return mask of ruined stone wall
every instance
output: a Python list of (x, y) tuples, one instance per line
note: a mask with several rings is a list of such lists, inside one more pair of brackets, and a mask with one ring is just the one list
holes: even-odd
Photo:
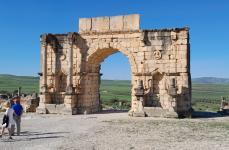
[[(23, 111), (26, 112), (36, 112), (36, 109), (39, 105), (39, 98), (37, 94), (38, 93), (33, 93), (31, 94), (24, 94), (20, 95), (20, 104), (23, 108)], [(3, 109), (1, 110), (6, 110), (6, 107), (4, 106), (6, 102), (9, 102), (13, 107), (14, 103), (13, 101), (16, 99), (18, 99), (18, 96), (13, 94), (11, 95), (4, 95), (9, 98), (7, 98), (1, 99), (0, 97), (0, 110)]]
[[(45, 75), (41, 76), (40, 88), (45, 87), (44, 97), (41, 102), (45, 108), (45, 104), (62, 104), (67, 105), (72, 108), (77, 108), (79, 113), (91, 113), (101, 111), (101, 106), (99, 92), (101, 62), (102, 62), (109, 56), (115, 53), (120, 52), (128, 57), (131, 68), (132, 80), (132, 108), (130, 112), (136, 111), (139, 102), (136, 98), (135, 94), (138, 82), (137, 81), (142, 79), (145, 93), (143, 104), (144, 107), (155, 107), (168, 108), (172, 107), (178, 113), (188, 112), (191, 108), (191, 91), (190, 62), (189, 27), (182, 28), (143, 30), (140, 29), (140, 15), (128, 15), (126, 16), (88, 18), (81, 18), (79, 21), (79, 33), (72, 32), (67, 34), (46, 34), (41, 36), (41, 40), (43, 44), (42, 51), (42, 63), (44, 63), (43, 57), (47, 56), (47, 66), (42, 65), (41, 70), (45, 70), (43, 67), (47, 67)], [(168, 92), (171, 78), (175, 78), (175, 84), (177, 91), (177, 98), (172, 100)], [(66, 97), (66, 91), (71, 83), (75, 91), (71, 93), (72, 97), (65, 101)], [(47, 55), (43, 54), (44, 49), (47, 51)], [(45, 82), (47, 86), (44, 86)], [(46, 82), (43, 81), (45, 78)]]

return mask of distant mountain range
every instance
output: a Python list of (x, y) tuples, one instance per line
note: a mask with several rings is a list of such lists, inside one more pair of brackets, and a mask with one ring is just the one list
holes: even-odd
[(195, 82), (218, 82), (225, 83), (229, 83), (229, 78), (223, 78), (209, 77), (203, 77), (201, 78), (192, 78), (192, 80), (190, 81)]
[[(209, 77), (203, 77), (199, 78), (192, 78), (191, 81), (194, 82), (214, 82), (225, 83), (229, 83), (229, 78), (223, 78)], [(116, 79), (117, 80), (112, 80), (102, 79), (102, 81), (106, 82), (120, 81), (118, 80)], [(121, 81), (122, 81), (124, 80), (119, 80)]]

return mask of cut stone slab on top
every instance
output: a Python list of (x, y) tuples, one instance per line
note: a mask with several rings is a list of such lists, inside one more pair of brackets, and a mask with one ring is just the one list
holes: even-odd
[[(175, 117), (179, 116), (186, 117), (190, 117), (193, 112), (191, 105), (191, 89), (190, 58), (189, 27), (164, 29), (140, 29), (140, 14), (132, 15), (106, 17), (84, 18), (79, 18), (79, 32), (72, 32), (61, 34), (55, 34), (47, 33), (40, 36), (41, 44), (41, 60), (40, 85), (40, 102), (36, 113), (61, 112), (64, 114), (85, 114), (98, 112), (102, 110), (99, 91), (100, 83), (102, 74), (100, 72), (102, 62), (109, 56), (120, 51), (128, 58), (131, 67), (132, 81), (132, 88), (131, 109), (128, 115), (135, 116), (159, 116)], [(138, 94), (139, 84), (143, 93)]]
[(92, 30), (96, 31), (111, 30), (136, 29), (140, 29), (140, 16), (139, 14), (135, 14), (135, 15), (116, 16), (110, 17), (103, 17), (85, 18), (80, 18), (79, 21), (79, 32), (84, 31), (88, 31)]

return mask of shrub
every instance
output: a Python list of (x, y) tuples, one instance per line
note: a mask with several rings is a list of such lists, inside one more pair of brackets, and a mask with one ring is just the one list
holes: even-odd
[(19, 90), (14, 90), (13, 92), (15, 95), (18, 91)]
[(3, 90), (1, 91), (0, 92), (2, 94), (8, 94), (10, 92)]
[(209, 111), (213, 111), (216, 112), (220, 110), (220, 106), (213, 106), (209, 108)]
[(119, 99), (117, 98), (112, 98), (110, 101), (110, 103), (114, 103), (119, 102)]

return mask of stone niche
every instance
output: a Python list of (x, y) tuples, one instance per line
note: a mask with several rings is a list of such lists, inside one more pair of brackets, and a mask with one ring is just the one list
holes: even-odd
[[(85, 114), (98, 112), (102, 110), (100, 99), (99, 91), (101, 75), (100, 70), (101, 64), (108, 56), (118, 52), (122, 53), (128, 58), (131, 67), (132, 81), (132, 107), (128, 115), (138, 116), (137, 112), (143, 111), (139, 114), (146, 116), (188, 117), (192, 115), (193, 111), (191, 104), (191, 89), (190, 58), (189, 27), (164, 29), (140, 29), (140, 15), (135, 15), (117, 16), (109, 17), (79, 18), (79, 32), (72, 32), (61, 34), (55, 34), (47, 33), (40, 36), (41, 46), (41, 61), (40, 86), (40, 103), (36, 113), (60, 113), (73, 115), (74, 114)], [(143, 95), (138, 98), (139, 95), (135, 96), (139, 81), (142, 81)]]

